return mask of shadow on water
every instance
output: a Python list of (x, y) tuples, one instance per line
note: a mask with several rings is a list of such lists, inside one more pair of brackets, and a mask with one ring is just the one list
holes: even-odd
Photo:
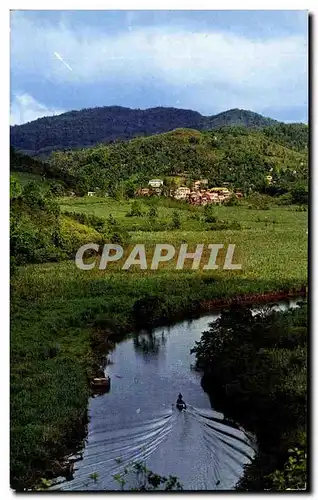
[[(122, 472), (127, 465), (138, 460), (146, 460), (147, 467), (157, 473), (165, 476), (174, 475), (178, 477), (185, 490), (226, 490), (233, 489), (243, 473), (245, 465), (251, 462), (256, 450), (256, 444), (253, 437), (233, 421), (214, 409), (207, 394), (201, 389), (201, 374), (192, 368), (196, 359), (189, 353), (195, 342), (199, 340), (203, 331), (220, 316), (216, 312), (190, 321), (184, 321), (172, 326), (157, 328), (150, 332), (135, 334), (119, 343), (111, 353), (105, 370), (112, 380), (111, 391), (107, 394), (90, 400), (89, 413), (90, 419), (86, 446), (83, 452), (83, 459), (75, 464), (74, 480), (60, 484), (58, 488), (71, 491), (114, 490), (121, 489), (112, 476)], [(187, 411), (176, 410), (175, 401), (180, 391), (187, 404)], [(277, 304), (277, 308), (286, 309), (295, 305), (297, 301)], [(132, 481), (126, 489), (134, 486)]]

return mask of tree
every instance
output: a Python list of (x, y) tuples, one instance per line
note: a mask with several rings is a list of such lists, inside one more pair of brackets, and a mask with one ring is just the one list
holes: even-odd
[(292, 201), (293, 203), (302, 204), (308, 204), (308, 185), (303, 183), (298, 183), (292, 190), (291, 192), (292, 196)]
[(141, 205), (138, 201), (134, 201), (131, 206), (130, 212), (127, 213), (126, 216), (133, 217), (141, 217), (143, 214), (142, 210)]
[(148, 213), (149, 218), (154, 219), (158, 217), (158, 212), (157, 207), (153, 206), (151, 206)]
[(57, 197), (61, 197), (65, 194), (63, 186), (59, 183), (54, 183), (50, 186), (49, 190), (52, 195)]
[(181, 225), (181, 219), (178, 211), (176, 210), (175, 210), (172, 215), (172, 228), (175, 229), (180, 229)]
[(13, 175), (11, 175), (10, 178), (10, 199), (14, 199), (19, 197), (21, 195), (22, 189), (21, 185), (17, 177)]
[(211, 205), (205, 205), (204, 210), (204, 214), (205, 222), (209, 223), (213, 223), (217, 221), (217, 217), (215, 216), (215, 212), (213, 206)]

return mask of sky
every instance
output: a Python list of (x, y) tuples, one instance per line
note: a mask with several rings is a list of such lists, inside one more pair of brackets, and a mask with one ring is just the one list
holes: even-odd
[(11, 105), (10, 124), (21, 124), (42, 117), (90, 107), (116, 105), (143, 109), (159, 106), (170, 106), (195, 110), (205, 115), (211, 115), (233, 108), (247, 109), (286, 122), (308, 122), (308, 16), (307, 11), (87, 11), (11, 11), (10, 44), (11, 84), (10, 101)]

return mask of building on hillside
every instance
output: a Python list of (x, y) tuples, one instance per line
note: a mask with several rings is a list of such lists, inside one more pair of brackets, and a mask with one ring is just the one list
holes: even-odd
[(201, 193), (197, 191), (191, 191), (189, 197), (189, 202), (194, 205), (200, 205), (201, 203)]
[(186, 186), (179, 186), (174, 192), (174, 198), (179, 200), (182, 199), (187, 199), (189, 196), (191, 192), (190, 188), (189, 188)]
[(207, 187), (208, 185), (208, 179), (202, 179), (194, 181), (193, 186), (194, 189), (198, 189), (202, 187)]
[(96, 192), (94, 191), (88, 191), (87, 196), (91, 197), (92, 196), (96, 196)]
[(239, 191), (235, 192), (235, 194), (236, 198), (241, 199), (239, 198), (243, 198), (243, 193)]
[(206, 195), (208, 202), (208, 203), (213, 204), (219, 204), (220, 202), (219, 198), (219, 194), (217, 192), (213, 192), (207, 191)]
[(161, 188), (163, 185), (163, 180), (159, 179), (151, 179), (150, 181), (149, 179), (148, 185), (149, 185), (153, 188)]

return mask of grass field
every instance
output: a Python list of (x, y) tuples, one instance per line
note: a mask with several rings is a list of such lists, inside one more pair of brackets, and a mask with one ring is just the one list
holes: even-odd
[[(193, 271), (188, 268), (178, 271), (174, 269), (174, 261), (156, 271), (133, 269), (123, 271), (120, 264), (112, 264), (105, 270), (81, 271), (70, 261), (21, 267), (12, 280), (11, 367), (12, 411), (11, 457), (12, 483), (17, 487), (34, 484), (35, 479), (48, 473), (52, 466), (52, 457), (62, 456), (66, 446), (73, 438), (73, 429), (79, 427), (85, 413), (88, 393), (87, 379), (93, 368), (96, 327), (103, 332), (123, 333), (129, 331), (134, 322), (133, 307), (136, 301), (147, 296), (156, 296), (159, 301), (155, 313), (165, 319), (188, 313), (202, 300), (227, 297), (249, 293), (257, 294), (271, 291), (299, 289), (307, 283), (307, 213), (295, 211), (292, 207), (275, 207), (268, 210), (255, 210), (245, 207), (215, 207), (215, 215), (221, 220), (241, 222), (241, 229), (209, 231), (203, 217), (203, 210), (180, 204), (158, 203), (158, 220), (169, 224), (174, 210), (180, 211), (181, 228), (151, 231), (147, 215), (140, 217), (126, 217), (132, 202), (98, 198), (64, 199), (60, 201), (62, 211), (72, 211), (97, 215), (106, 219), (111, 215), (130, 233), (129, 246), (144, 242), (150, 260), (155, 243), (189, 243), (189, 251), (198, 243), (222, 243), (226, 246), (231, 243), (236, 245), (236, 261), (242, 264), (242, 270)], [(146, 214), (149, 208), (145, 203), (142, 209)], [(225, 255), (220, 251), (220, 263)]]

